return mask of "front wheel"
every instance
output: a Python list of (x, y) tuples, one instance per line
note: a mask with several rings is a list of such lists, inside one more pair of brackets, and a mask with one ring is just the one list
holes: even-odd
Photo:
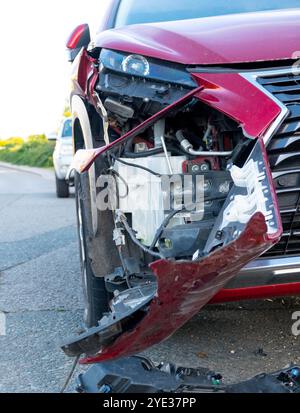
[(85, 307), (84, 322), (88, 328), (96, 326), (103, 315), (108, 309), (109, 297), (105, 285), (104, 277), (96, 277), (93, 271), (90, 255), (89, 239), (90, 235), (90, 201), (88, 180), (87, 176), (75, 173), (75, 187), (76, 205), (80, 254), (82, 281), (85, 303)]

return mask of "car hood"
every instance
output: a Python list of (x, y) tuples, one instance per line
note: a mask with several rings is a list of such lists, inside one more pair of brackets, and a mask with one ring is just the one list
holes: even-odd
[(127, 26), (123, 28), (109, 30), (98, 34), (96, 38), (96, 46), (133, 53), (141, 54), (151, 57), (180, 63), (188, 65), (210, 65), (291, 59), (300, 56), (300, 8), (298, 9), (239, 14), (170, 22)]

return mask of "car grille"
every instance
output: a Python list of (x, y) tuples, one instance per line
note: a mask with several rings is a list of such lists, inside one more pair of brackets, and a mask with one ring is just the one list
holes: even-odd
[(263, 87), (271, 93), (288, 108), (289, 113), (278, 131), (272, 138), (267, 148), (274, 181), (278, 197), (283, 225), (283, 236), (278, 244), (265, 255), (270, 256), (295, 255), (300, 255), (300, 75), (296, 75), (290, 74), (268, 77), (259, 77), (257, 80)]

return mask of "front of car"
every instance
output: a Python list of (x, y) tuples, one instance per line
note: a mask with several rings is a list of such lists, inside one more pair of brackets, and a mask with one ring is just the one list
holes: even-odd
[[(90, 51), (81, 55), (82, 66), (89, 75), (87, 99), (102, 119), (105, 144), (96, 150), (79, 151), (77, 169), (84, 173), (94, 164), (111, 173), (117, 182), (117, 207), (113, 210), (114, 228), (112, 232), (123, 268), (122, 273), (112, 270), (106, 282), (110, 289), (118, 292), (110, 303), (111, 315), (102, 319), (98, 329), (67, 345), (69, 354), (77, 355), (79, 340), (81, 349), (88, 344), (87, 352), (94, 353), (99, 349), (99, 336), (104, 335), (101, 354), (87, 362), (100, 361), (133, 354), (167, 338), (211, 300), (220, 301), (280, 295), (287, 285), (290, 294), (299, 292), (300, 246), (299, 238), (300, 224), (300, 142), (299, 133), (300, 105), (299, 36), (300, 16), (299, 1), (291, 0), (282, 5), (277, 1), (261, 1), (259, 5), (247, 2), (217, 1), (212, 5), (190, 0), (184, 1), (175, 0), (162, 8), (157, 1), (149, 2), (123, 0), (119, 6), (114, 29), (99, 33)], [(172, 207), (162, 207), (166, 194), (160, 180), (175, 175), (180, 178), (178, 193), (176, 183), (167, 191), (173, 202)], [(128, 254), (128, 249), (134, 245), (140, 253)], [(200, 204), (195, 203), (200, 185)], [(259, 289), (257, 283), (256, 274), (260, 274)], [(194, 208), (183, 201), (187, 198)]]
[[(247, 273), (261, 271), (265, 267), (267, 279), (282, 274), (285, 268), (295, 271), (299, 268), (299, 261), (300, 247), (299, 235), (300, 223), (298, 205), (300, 177), (299, 170), (299, 150), (298, 123), (300, 90), (298, 86), (300, 77), (298, 66), (299, 24), (300, 14), (298, 9), (267, 12), (240, 14), (193, 20), (138, 26), (129, 26), (110, 32), (108, 41), (106, 32), (100, 33), (97, 40), (102, 49), (100, 56), (100, 80), (96, 90), (107, 97), (108, 110), (117, 110), (110, 98), (117, 95), (119, 101), (130, 95), (133, 101), (126, 105), (141, 116), (141, 106), (146, 118), (188, 93), (192, 89), (202, 85), (204, 89), (196, 96), (208, 106), (236, 121), (236, 133), (243, 137), (262, 137), (267, 148), (284, 226), (284, 234), (279, 244), (267, 254), (266, 259), (247, 269)], [(120, 26), (133, 23), (144, 17), (147, 22), (154, 16), (146, 10), (143, 15), (141, 2), (131, 9), (126, 7), (126, 1), (121, 4), (121, 8), (116, 24)], [(190, 2), (196, 9), (177, 1), (182, 10), (180, 14), (175, 3), (171, 13), (175, 16), (190, 15), (200, 9), (205, 13), (202, 6)], [(207, 6), (207, 14), (216, 12), (216, 8), (223, 7), (228, 12), (237, 11), (244, 6), (225, 2), (216, 2), (214, 10)], [(280, 7), (279, 2), (268, 2), (268, 9)], [(286, 4), (286, 8), (299, 6), (297, 0)], [(147, 99), (147, 106), (141, 103)], [(159, 18), (165, 20), (163, 13)]]

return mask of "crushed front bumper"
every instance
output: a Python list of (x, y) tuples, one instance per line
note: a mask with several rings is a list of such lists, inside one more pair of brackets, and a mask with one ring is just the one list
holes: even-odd
[(179, 261), (164, 259), (152, 263), (150, 267), (156, 278), (156, 282), (146, 282), (137, 289), (128, 290), (115, 297), (111, 304), (111, 312), (99, 322), (99, 326), (67, 341), (62, 347), (66, 354), (74, 357), (83, 354), (88, 356), (81, 363), (90, 364), (134, 355), (166, 339), (193, 317), (249, 263), (257, 258), (278, 242), (282, 234), (282, 226), (271, 174), (263, 141), (258, 139), (252, 152), (243, 168), (234, 167), (232, 173), (234, 184), (207, 242), (206, 255), (202, 257), (195, 256), (193, 261)]

